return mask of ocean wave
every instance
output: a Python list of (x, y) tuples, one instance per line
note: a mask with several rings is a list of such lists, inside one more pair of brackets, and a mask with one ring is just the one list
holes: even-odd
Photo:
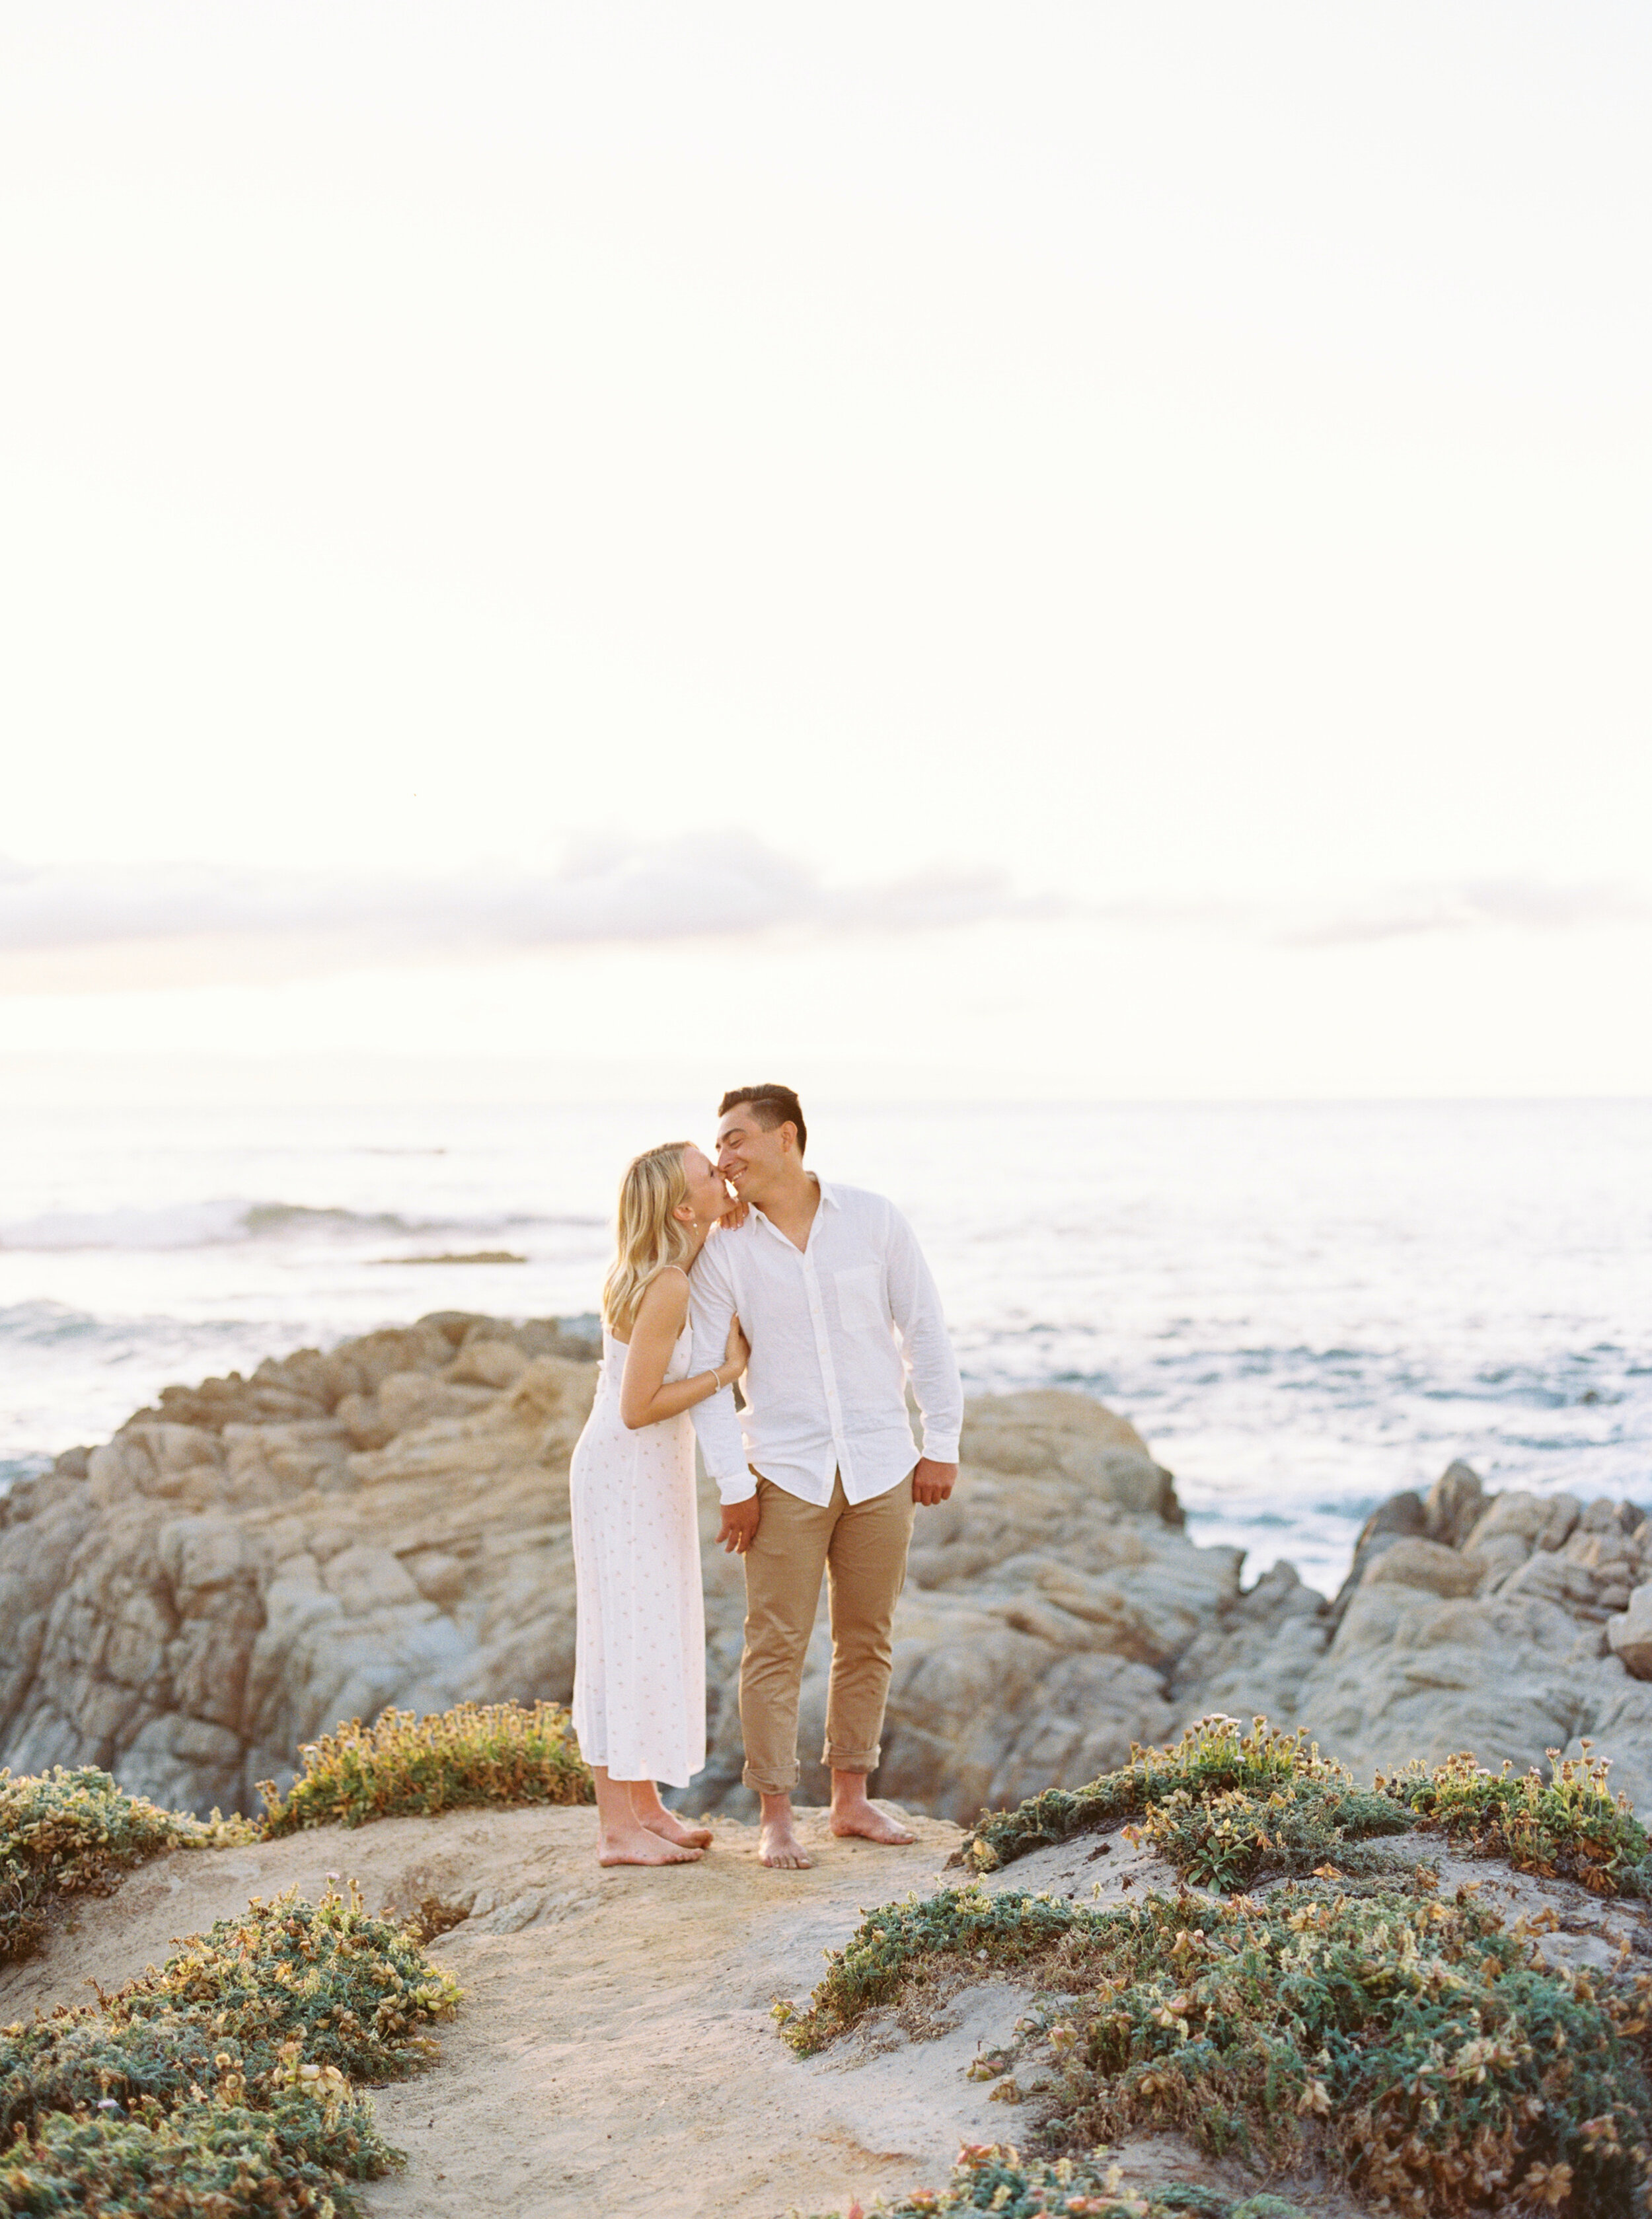
[[(1645, 1372), (1613, 1344), (1556, 1348), (1536, 1360), (1476, 1364), (1461, 1350), (1299, 1343), (1224, 1345), (1206, 1334), (1176, 1345), (1136, 1343), (1128, 1358), (1104, 1328), (1078, 1323), (1008, 1327), (955, 1335), (963, 1370), (972, 1386), (999, 1390), (1023, 1383), (1056, 1383), (1103, 1395), (1117, 1391), (1159, 1401), (1187, 1393), (1262, 1389), (1289, 1396), (1312, 1395), (1332, 1404), (1374, 1405), (1402, 1400), (1556, 1411), (1583, 1407), (1609, 1408), (1629, 1398), (1625, 1383)], [(1112, 1360), (1095, 1361), (1106, 1350)]]
[(209, 1366), (218, 1348), (257, 1340), (258, 1358), (280, 1347), (289, 1331), (283, 1324), (235, 1316), (185, 1321), (165, 1315), (100, 1315), (43, 1298), (0, 1306), (0, 1341), (74, 1352), (78, 1346), (90, 1344), (90, 1358), (97, 1364), (147, 1352), (184, 1368), (194, 1363)]
[(0, 1224), (0, 1250), (23, 1252), (108, 1251), (165, 1252), (307, 1237), (388, 1239), (436, 1234), (495, 1234), (551, 1221), (522, 1213), (472, 1218), (407, 1216), (392, 1211), (368, 1212), (281, 1202), (225, 1198), (171, 1204), (152, 1209), (128, 1206), (102, 1211), (61, 1211)]
[(0, 1338), (45, 1345), (85, 1339), (108, 1333), (106, 1322), (89, 1313), (46, 1300), (0, 1306)]

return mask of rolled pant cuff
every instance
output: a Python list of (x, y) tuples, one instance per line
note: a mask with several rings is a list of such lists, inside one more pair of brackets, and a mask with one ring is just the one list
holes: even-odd
[(776, 1782), (761, 1778), (748, 1763), (742, 1769), (742, 1785), (748, 1789), (763, 1795), (790, 1795), (798, 1786), (798, 1770), (794, 1768), (790, 1780), (785, 1782)]
[(827, 1748), (823, 1754), (823, 1763), (834, 1772), (868, 1775), (876, 1771), (880, 1762), (881, 1752), (879, 1746), (875, 1745), (869, 1750), (843, 1750)]

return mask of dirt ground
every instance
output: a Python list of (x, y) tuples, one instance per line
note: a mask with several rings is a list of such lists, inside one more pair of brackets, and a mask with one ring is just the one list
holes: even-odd
[[(245, 1849), (172, 1853), (132, 1874), (112, 1898), (84, 1901), (36, 1958), (0, 1972), (0, 2022), (90, 1998), (92, 1980), (109, 1988), (165, 1959), (175, 1942), (291, 1885), (314, 1898), (332, 1877), (358, 1880), (370, 1907), (405, 1915), (432, 1896), (469, 1915), (429, 1949), (462, 1983), (466, 1999), (430, 2072), (375, 2093), (384, 2132), (408, 2154), (406, 2172), (366, 2191), (368, 2210), (388, 2219), (763, 2219), (834, 2211), (946, 2179), (960, 2141), (1020, 2141), (1028, 2114), (991, 2099), (991, 2085), (965, 2077), (977, 2050), (1004, 2042), (1028, 2000), (1026, 1991), (990, 1981), (947, 2006), (939, 2038), (910, 2042), (885, 2026), (804, 2063), (783, 2045), (769, 2012), (777, 1996), (803, 2001), (821, 1975), (823, 1951), (844, 1941), (866, 1907), (934, 1888), (960, 1835), (950, 1824), (919, 1818), (916, 1845), (899, 1850), (830, 1839), (819, 1812), (804, 1813), (803, 1831), (818, 1861), (810, 1872), (768, 1872), (757, 1862), (755, 1829), (722, 1818), (702, 1863), (655, 1871), (597, 1867), (593, 1811), (524, 1809), (383, 1822), (351, 1833), (333, 1828)], [(1115, 1836), (1104, 1848), (1092, 1837), (1023, 1860), (987, 1883), (1105, 1901), (1175, 1881), (1168, 1869)], [(1552, 1953), (1606, 1962), (1622, 1930), (1647, 1949), (1643, 1917), (1565, 1887), (1442, 1859), (1443, 1883), (1475, 1879), (1518, 1911), (1551, 1902), (1572, 1929), (1550, 1939)], [(1235, 2193), (1248, 2184), (1210, 2167), (1171, 2137), (1120, 2152), (1127, 2180), (1220, 2179)], [(1325, 2186), (1278, 2185), (1307, 2213), (1338, 2219), (1353, 2207)], [(1429, 1853), (1426, 1842), (1407, 1841), (1395, 1856)]]
[(85, 1901), (40, 1956), (0, 1973), (0, 2021), (89, 1999), (93, 1980), (109, 1988), (165, 1960), (175, 1941), (295, 1883), (313, 1898), (333, 1874), (359, 1880), (370, 1907), (409, 1911), (429, 1895), (471, 1908), (467, 1920), (429, 1945), (466, 1991), (461, 2015), (442, 2033), (443, 2060), (426, 2074), (375, 2092), (384, 2132), (409, 2154), (407, 2172), (368, 2191), (368, 2208), (388, 2219), (488, 2219), (493, 2215), (609, 2214), (609, 2219), (774, 2219), (792, 2208), (825, 2212), (947, 2175), (960, 2139), (1002, 2139), (1006, 2111), (963, 2073), (978, 2043), (998, 2040), (1024, 2004), (1020, 1993), (994, 1986), (972, 1993), (952, 2035), (852, 2066), (831, 2059), (800, 2063), (781, 2042), (769, 2011), (775, 1997), (804, 1998), (822, 1974), (822, 1952), (852, 1932), (864, 1906), (930, 1887), (960, 1837), (949, 1824), (919, 1818), (917, 1844), (900, 1850), (830, 1839), (818, 1813), (804, 1813), (804, 1832), (818, 1862), (810, 1872), (768, 1872), (757, 1862), (755, 1829), (718, 1819), (714, 1846), (700, 1864), (649, 1871), (597, 1866), (594, 1811), (532, 1809), (386, 1821), (351, 1833), (332, 1828), (241, 1850), (173, 1853), (140, 1869), (111, 1898)]

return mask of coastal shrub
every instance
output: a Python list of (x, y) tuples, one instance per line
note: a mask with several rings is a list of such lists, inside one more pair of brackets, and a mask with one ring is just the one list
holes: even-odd
[(1132, 2191), (1123, 2187), (1120, 2167), (1090, 2158), (1063, 2158), (1052, 2161), (1025, 2156), (1010, 2145), (964, 2145), (947, 2188), (913, 2191), (876, 2210), (891, 2219), (974, 2219), (974, 2215), (994, 2215), (994, 2219), (1303, 2219), (1297, 2206), (1270, 2193), (1237, 2197), (1199, 2184), (1171, 2184)]
[(1432, 1768), (1418, 1763), (1360, 1789), (1346, 1769), (1258, 1717), (1246, 1733), (1230, 1718), (1199, 1720), (1168, 1749), (1133, 1748), (1130, 1764), (1078, 1789), (1049, 1789), (1006, 1812), (984, 1812), (961, 1847), (960, 1861), (978, 1873), (991, 1872), (1046, 1845), (1131, 1822), (1189, 1883), (1231, 1891), (1268, 1874), (1306, 1875), (1329, 1861), (1357, 1867), (1349, 1849), (1369, 1839), (1419, 1830), (1439, 1831), (1457, 1849), (1502, 1858), (1520, 1871), (1575, 1880), (1599, 1895), (1652, 1897), (1652, 1841), (1625, 1797), (1611, 1792), (1608, 1764), (1589, 1751), (1573, 1760), (1549, 1751), (1552, 1778), (1489, 1772), (1465, 1754)]
[(533, 1706), (463, 1704), (424, 1719), (388, 1709), (370, 1728), (354, 1719), (301, 1752), (304, 1769), (286, 1797), (263, 1783), (267, 1812), (260, 1821), (171, 1812), (119, 1787), (108, 1773), (89, 1767), (20, 1778), (0, 1769), (0, 1962), (24, 1955), (34, 1944), (53, 1903), (77, 1893), (108, 1893), (125, 1872), (168, 1849), (237, 1846), (335, 1822), (352, 1827), (384, 1816), (435, 1813), (463, 1806), (589, 1803), (594, 1790), (562, 1706), (543, 1702)]
[(928, 1966), (949, 1973), (985, 1975), (1045, 1961), (1053, 1948), (1084, 1921), (1087, 1914), (1064, 1898), (1008, 1891), (991, 1895), (973, 1885), (920, 1900), (916, 1895), (870, 1913), (841, 1950), (828, 1953), (831, 1968), (803, 2013), (784, 2002), (773, 2007), (786, 2042), (801, 2056), (810, 2055), (826, 2047), (872, 2009), (897, 1998)]
[(268, 1838), (336, 1823), (351, 1827), (394, 1815), (432, 1815), (456, 1807), (490, 1804), (582, 1804), (594, 1800), (593, 1776), (579, 1754), (566, 1708), (543, 1700), (529, 1709), (513, 1702), (484, 1706), (467, 1702), (425, 1718), (388, 1708), (370, 1727), (355, 1719), (301, 1750), (302, 1770), (284, 1797), (269, 1781), (259, 1784), (267, 1810), (262, 1830)]
[[(60, 2219), (63, 2214), (94, 2213), (101, 2219), (234, 2219), (242, 2213), (276, 2219), (354, 2214), (361, 2208), (341, 2185), (340, 2173), (294, 2144), (279, 2116), (208, 2098), (172, 2113), (128, 2116), (108, 2113), (53, 2114), (0, 2154), (0, 2210), (20, 2219)], [(383, 2162), (374, 2162), (362, 2178), (388, 2170), (392, 2154), (382, 2149)]]
[(1652, 1897), (1652, 1843), (1624, 1795), (1614, 1796), (1608, 1783), (1609, 1764), (1593, 1756), (1586, 1742), (1581, 1759), (1562, 1759), (1556, 1750), (1549, 1752), (1553, 1777), (1546, 1783), (1535, 1769), (1513, 1778), (1508, 1763), (1494, 1775), (1463, 1754), (1432, 1769), (1415, 1765), (1376, 1785), (1413, 1812), (1419, 1827), (1444, 1832), (1452, 1846), (1502, 1858), (1519, 1870), (1575, 1880), (1599, 1895)]
[(39, 1935), (47, 1908), (55, 1899), (75, 1893), (107, 1893), (123, 1873), (167, 1848), (219, 1846), (255, 1839), (258, 1830), (243, 1820), (202, 1819), (162, 1809), (118, 1787), (109, 1775), (93, 1768), (58, 1768), (49, 1775), (18, 1777), (0, 1769), (0, 1961), (25, 1954)]
[(1226, 1889), (1246, 1885), (1264, 1871), (1305, 1874), (1369, 1837), (1407, 1832), (1415, 1823), (1406, 1807), (1379, 1789), (1361, 1791), (1345, 1768), (1321, 1756), (1301, 1733), (1280, 1732), (1258, 1717), (1248, 1733), (1227, 1717), (1210, 1717), (1189, 1726), (1179, 1743), (1164, 1750), (1133, 1745), (1131, 1763), (1077, 1790), (1048, 1789), (1007, 1813), (984, 1813), (963, 1845), (961, 1859), (978, 1872), (992, 1871), (1039, 1848), (1133, 1819), (1184, 1879)]
[(165, 1966), (90, 2006), (0, 2029), (0, 2133), (11, 2139), (0, 2159), (0, 2210), (225, 2216), (242, 2212), (354, 2212), (345, 2182), (380, 2177), (397, 2161), (352, 2079), (386, 2080), (417, 2069), (435, 2053), (427, 2029), (451, 2013), (459, 1992), (403, 1930), (366, 1916), (353, 1886), (348, 1901), (332, 1892), (313, 1905), (289, 1891), (189, 1943)]
[[(1345, 1893), (1315, 1883), (1224, 1904), (1185, 1893), (1098, 1910), (966, 1890), (875, 1912), (838, 1956), (804, 2013), (777, 2005), (786, 2039), (804, 2054), (911, 1984), (954, 1985), (1008, 1963), (1058, 2001), (1027, 2024), (1043, 2067), (1042, 2154), (1080, 2154), (1137, 2129), (1181, 2129), (1214, 2157), (1237, 2156), (1282, 2170), (1317, 2158), (1361, 2194), (1406, 2215), (1520, 2208), (1628, 2219), (1652, 2181), (1652, 1980), (1555, 1971), (1469, 1887), (1442, 1900), (1421, 1874), (1411, 1892)], [(1028, 1947), (1011, 1942), (1025, 1921)]]

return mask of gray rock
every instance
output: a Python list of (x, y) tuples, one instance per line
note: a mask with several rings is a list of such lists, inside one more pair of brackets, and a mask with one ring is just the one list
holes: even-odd
[(1630, 1596), (1626, 1612), (1607, 1620), (1607, 1639), (1612, 1650), (1625, 1669), (1636, 1680), (1652, 1681), (1652, 1583), (1637, 1588)]
[[(258, 1780), (289, 1781), (299, 1748), (355, 1714), (570, 1694), (575, 1632), (566, 1466), (593, 1393), (593, 1367), (569, 1358), (554, 1320), (519, 1326), (455, 1312), (161, 1396), (107, 1444), (39, 1476), (0, 1528), (0, 1756), (20, 1770), (91, 1762), (169, 1804), (251, 1807)], [(1481, 1762), (1530, 1764), (1592, 1735), (1631, 1796), (1651, 1797), (1652, 1647), (1652, 1529), (1599, 1505), (1515, 1493), (1488, 1501), (1468, 1467), (1454, 1465), (1428, 1494), (1394, 1496), (1368, 1520), (1337, 1612), (1283, 1563), (1244, 1590), (1239, 1551), (1189, 1543), (1170, 1476), (1127, 1422), (1086, 1395), (1041, 1389), (968, 1404), (960, 1489), (950, 1503), (920, 1514), (895, 1629), (893, 1679), (877, 1791), (959, 1820), (1054, 1784), (1078, 1785), (1211, 1709), (1301, 1725), (1357, 1770), (1469, 1749)], [(738, 1563), (705, 1551), (710, 1764), (680, 1800), (693, 1809), (744, 1807), (736, 1685), (744, 1598)], [(817, 1801), (829, 1644), (823, 1612), (803, 1685), (804, 1796)], [(705, 1488), (702, 1532), (714, 1531), (717, 1505)]]
[(1462, 1596), (1473, 1593), (1479, 1583), (1476, 1569), (1455, 1550), (1427, 1538), (1407, 1537), (1395, 1539), (1391, 1546), (1369, 1560), (1361, 1586), (1384, 1584), (1415, 1588), (1443, 1597)]
[(1331, 1606), (1333, 1618), (1339, 1619), (1363, 1582), (1372, 1561), (1403, 1538), (1427, 1537), (1427, 1514), (1421, 1498), (1413, 1490), (1403, 1490), (1385, 1500), (1367, 1519), (1358, 1535), (1349, 1573)]
[(1460, 1548), (1486, 1507), (1485, 1489), (1478, 1476), (1466, 1462), (1454, 1461), (1430, 1490), (1425, 1507), (1425, 1532), (1427, 1538), (1453, 1549)]
[(1530, 1492), (1512, 1491), (1496, 1496), (1474, 1527), (1463, 1546), (1469, 1551), (1482, 1550), (1490, 1540), (1511, 1534), (1525, 1542), (1528, 1552), (1537, 1549), (1559, 1550), (1578, 1522), (1582, 1508), (1575, 1498), (1567, 1494), (1543, 1495)]

